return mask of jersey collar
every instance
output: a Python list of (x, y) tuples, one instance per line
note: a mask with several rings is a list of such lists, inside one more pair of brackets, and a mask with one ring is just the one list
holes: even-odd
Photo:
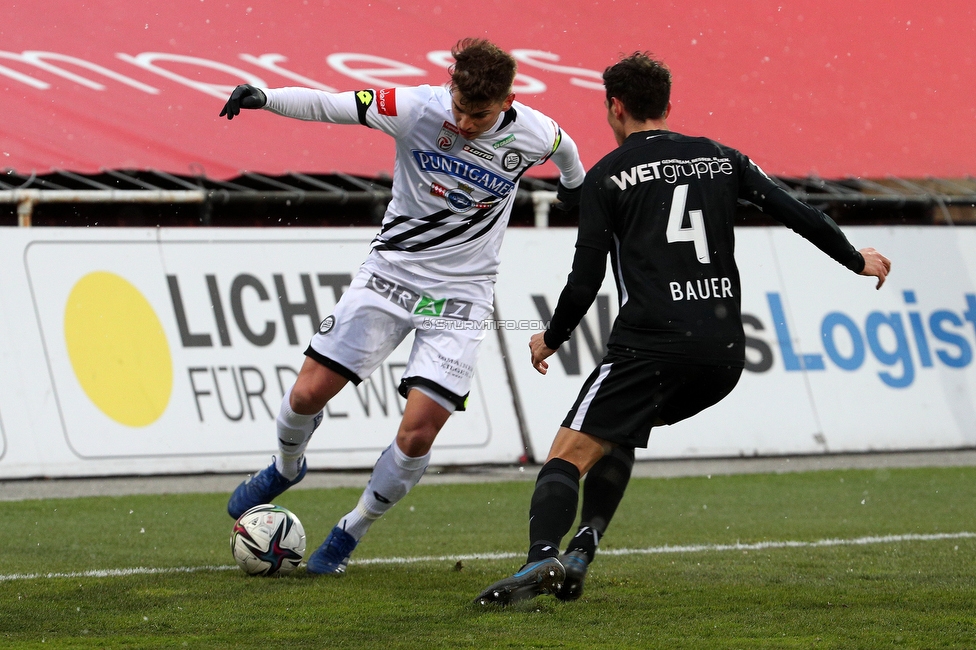
[(626, 140), (644, 140), (672, 133), (668, 130), (659, 129), (651, 129), (653, 130), (636, 131), (627, 136)]
[(500, 124), (494, 132), (497, 133), (501, 131), (506, 128), (506, 126), (516, 121), (517, 115), (516, 109), (513, 106), (503, 114), (502, 120)]

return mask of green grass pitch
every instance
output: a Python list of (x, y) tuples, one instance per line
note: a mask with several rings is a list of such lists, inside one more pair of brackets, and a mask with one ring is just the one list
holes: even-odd
[[(544, 597), (506, 609), (476, 607), (471, 601), (483, 587), (519, 568), (527, 541), (527, 511), (532, 482), (420, 485), (370, 530), (342, 579), (306, 577), (303, 568), (283, 579), (250, 578), (234, 566), (228, 543), (231, 525), (224, 494), (159, 495), (1, 502), (3, 544), (0, 548), (0, 647), (23, 648), (633, 648), (976, 648), (976, 467), (928, 469), (855, 470), (633, 480), (589, 575), (582, 599), (571, 604)], [(356, 503), (360, 489), (309, 490), (288, 492), (277, 501), (300, 516), (314, 550), (338, 518)]]

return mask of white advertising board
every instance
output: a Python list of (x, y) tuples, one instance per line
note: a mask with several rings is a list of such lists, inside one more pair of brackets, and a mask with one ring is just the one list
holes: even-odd
[[(786, 228), (739, 228), (736, 257), (743, 285), (742, 305), (747, 339), (747, 368), (734, 392), (719, 404), (675, 426), (655, 428), (647, 450), (638, 452), (638, 458), (704, 457), (969, 447), (976, 445), (976, 369), (972, 359), (976, 343), (976, 231), (970, 228), (845, 228), (856, 247), (874, 246), (894, 260), (892, 274), (879, 292), (870, 278), (855, 276)], [(616, 307), (616, 292), (609, 270), (598, 303), (551, 362), (547, 376), (539, 375), (528, 363), (527, 342), (533, 331), (506, 331), (508, 346), (513, 352), (513, 369), (535, 457), (544, 457), (558, 427), (600, 354)], [(510, 232), (506, 240), (497, 293), (502, 318), (527, 323), (548, 319), (571, 268), (576, 233), (570, 230)], [(601, 300), (610, 310), (601, 317), (597, 308)]]
[[(0, 478), (254, 471), (276, 451), (274, 420), (283, 391), (293, 381), (312, 330), (327, 316), (368, 250), (373, 229), (110, 229), (0, 228)], [(737, 235), (748, 365), (735, 391), (721, 403), (678, 425), (657, 428), (639, 458), (715, 457), (976, 447), (976, 230), (969, 227), (845, 228), (855, 246), (874, 246), (893, 259), (893, 272), (880, 292), (870, 279), (853, 275), (784, 228), (740, 228)], [(558, 426), (603, 352), (616, 309), (616, 293), (610, 273), (594, 307), (542, 377), (529, 366), (527, 341), (548, 319), (571, 268), (576, 231), (565, 229), (512, 229), (507, 235), (495, 294), (500, 329), (485, 334), (467, 411), (453, 415), (434, 446), (434, 464), (515, 463), (524, 453), (523, 434), (537, 461), (544, 458)], [(309, 449), (310, 466), (317, 468), (368, 468), (395, 434), (404, 400), (395, 392), (413, 338), (409, 337), (375, 374), (358, 387), (347, 387), (332, 403)]]
[(976, 446), (976, 366), (973, 362), (976, 328), (976, 229), (943, 227), (847, 229), (856, 246), (872, 245), (893, 258), (893, 273), (879, 292), (866, 279), (855, 277), (836, 266), (817, 264), (818, 251), (784, 230), (774, 233), (774, 245), (782, 263), (785, 295), (790, 296), (787, 320), (790, 334), (806, 357), (809, 370), (805, 374), (822, 433), (830, 450), (866, 450)]
[[(4, 239), (22, 238), (21, 250), (4, 264), (4, 285), (24, 281), (31, 300), (4, 313), (17, 313), (21, 337), (39, 342), (38, 351), (15, 372), (32, 392), (44, 396), (24, 416), (43, 418), (47, 426), (60, 430), (67, 466), (80, 472), (141, 473), (156, 471), (216, 471), (261, 468), (277, 450), (274, 420), (284, 391), (293, 383), (311, 335), (330, 311), (367, 253), (373, 230), (96, 230), (8, 230)], [(396, 390), (414, 338), (410, 335), (378, 370), (360, 385), (346, 387), (329, 405), (323, 423), (310, 444), (308, 454), (311, 467), (369, 467), (394, 437), (405, 401)], [(515, 462), (524, 452), (510, 391), (492, 378), (505, 375), (496, 333), (488, 332), (466, 411), (453, 415), (436, 442), (434, 463)], [(53, 455), (41, 453), (15, 459), (0, 457), (0, 475), (47, 472)], [(0, 397), (0, 409), (7, 421), (25, 406)], [(15, 427), (16, 439), (30, 438), (35, 424)]]

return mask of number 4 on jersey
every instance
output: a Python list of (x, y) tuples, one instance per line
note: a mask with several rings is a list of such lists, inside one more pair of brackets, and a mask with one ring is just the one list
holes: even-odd
[(688, 212), (690, 226), (683, 227), (684, 216), (688, 189), (688, 184), (675, 186), (666, 233), (668, 243), (683, 242), (694, 242), (695, 250), (698, 261), (704, 264), (710, 263), (710, 259), (703, 218), (703, 212), (699, 210), (692, 210)]

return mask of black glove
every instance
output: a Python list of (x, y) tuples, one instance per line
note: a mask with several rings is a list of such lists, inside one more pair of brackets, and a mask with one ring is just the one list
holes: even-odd
[(557, 202), (553, 204), (554, 208), (564, 211), (568, 211), (578, 206), (580, 202), (582, 187), (582, 183), (575, 188), (571, 189), (567, 188), (559, 181), (557, 184)]
[(253, 86), (247, 84), (243, 84), (236, 87), (220, 113), (219, 117), (227, 116), (230, 121), (240, 113), (241, 108), (250, 109), (258, 109), (263, 107), (267, 104), (267, 99), (264, 93), (259, 89)]

